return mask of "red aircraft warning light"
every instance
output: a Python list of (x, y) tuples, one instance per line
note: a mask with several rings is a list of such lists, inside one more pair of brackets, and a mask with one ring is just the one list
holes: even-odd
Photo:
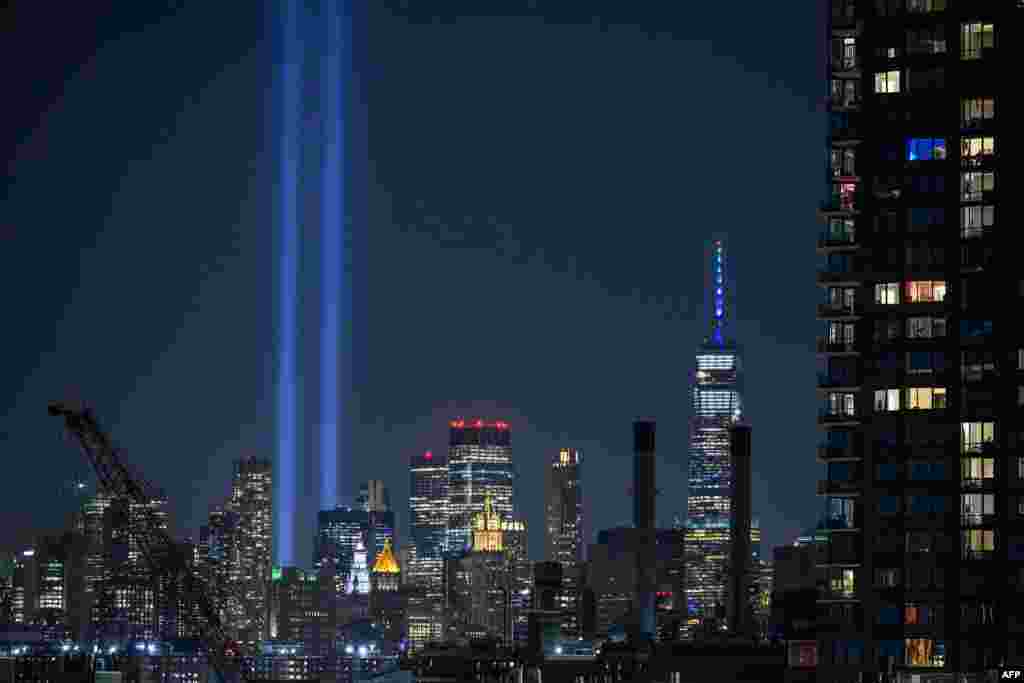
[(427, 460), (431, 460), (433, 456), (432, 457), (432, 452), (428, 450), (424, 454), (424, 458)]
[(509, 429), (509, 425), (507, 422), (503, 421), (498, 421), (495, 423), (495, 427), (499, 430), (507, 430)]
[(477, 419), (474, 425), (477, 429), (480, 429), (484, 427), (484, 421), (481, 419)]

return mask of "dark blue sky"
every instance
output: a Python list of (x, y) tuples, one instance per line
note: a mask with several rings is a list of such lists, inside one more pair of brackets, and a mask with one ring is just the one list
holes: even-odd
[[(779, 3), (579, 3), (579, 14), (554, 1), (487, 2), (494, 16), (481, 16), (478, 2), (372, 2), (368, 35), (368, 220), (356, 228), (352, 459), (340, 467), (344, 494), (365, 478), (385, 478), (404, 517), (409, 454), (446, 447), (446, 419), (459, 414), (509, 419), (534, 556), (541, 552), (543, 463), (561, 443), (585, 450), (586, 488), (595, 530), (629, 520), (630, 420), (642, 415), (658, 419), (660, 521), (684, 511), (691, 365), (704, 332), (703, 251), (713, 235), (729, 241), (738, 319), (733, 328), (745, 351), (747, 413), (754, 427), (754, 505), (770, 545), (788, 541), (818, 515), (814, 338), (816, 202), (821, 192), (823, 148), (821, 16), (814, 0)], [(169, 492), (176, 529), (192, 532), (226, 491), (233, 457), (273, 454), (274, 286), (266, 109), (270, 60), (263, 11), (243, 3), (173, 3), (97, 2), (58, 22), (36, 2), (20, 6), (6, 56), (22, 69), (11, 84), (0, 258), (7, 323), (0, 377), (0, 451), (10, 467), (0, 484), (1, 543), (24, 542), (31, 531), (57, 527), (73, 506), (62, 486), (85, 468), (45, 410), (47, 400), (71, 394), (90, 401), (132, 459)]]

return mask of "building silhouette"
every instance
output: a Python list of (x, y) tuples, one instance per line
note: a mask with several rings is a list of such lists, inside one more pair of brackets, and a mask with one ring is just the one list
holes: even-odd
[(583, 562), (585, 554), (583, 489), (581, 480), (582, 466), (582, 453), (576, 449), (562, 448), (551, 459), (548, 475), (546, 498), (545, 559), (562, 565), (563, 588), (557, 597), (559, 609), (563, 610), (562, 635), (566, 638), (576, 638), (581, 635), (580, 608), (583, 578)]

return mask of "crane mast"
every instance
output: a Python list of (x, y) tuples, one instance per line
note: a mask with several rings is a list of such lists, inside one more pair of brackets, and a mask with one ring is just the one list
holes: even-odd
[(237, 647), (230, 638), (211, 598), (210, 588), (189, 564), (183, 547), (172, 539), (150, 505), (154, 495), (152, 488), (147, 484), (123, 462), (117, 449), (88, 408), (79, 408), (60, 402), (51, 402), (48, 409), (49, 415), (63, 418), (65, 429), (75, 440), (97, 475), (100, 488), (109, 495), (137, 505), (142, 514), (129, 523), (129, 533), (154, 578), (168, 578), (181, 586), (188, 616), (198, 613), (199, 618), (192, 625), (207, 652), (210, 664), (221, 681), (226, 682), (229, 668), (233, 668), (227, 653)]

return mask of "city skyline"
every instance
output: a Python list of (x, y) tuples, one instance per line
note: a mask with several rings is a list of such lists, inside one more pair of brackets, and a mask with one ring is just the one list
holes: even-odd
[[(444, 450), (451, 416), (479, 415), (513, 424), (526, 496), (543, 491), (543, 462), (563, 443), (587, 453), (595, 529), (612, 527), (631, 518), (627, 490), (631, 445), (621, 420), (648, 413), (660, 420), (660, 486), (675, 492), (685, 488), (689, 406), (678, 398), (689, 368), (678, 349), (691, 349), (703, 334), (702, 288), (696, 264), (710, 231), (698, 226), (724, 223), (710, 207), (728, 203), (721, 194), (681, 212), (677, 192), (704, 182), (667, 161), (695, 154), (708, 160), (738, 157), (739, 140), (688, 135), (710, 119), (671, 90), (648, 87), (677, 80), (676, 64), (693, 63), (703, 86), (733, 112), (754, 96), (776, 135), (765, 136), (766, 154), (794, 159), (786, 184), (781, 172), (755, 189), (775, 224), (791, 224), (814, 199), (821, 139), (810, 132), (819, 123), (816, 18), (804, 9), (782, 9), (789, 31), (808, 37), (779, 52), (759, 26), (773, 24), (765, 8), (753, 8), (750, 27), (718, 35), (711, 50), (712, 27), (731, 23), (717, 8), (608, 10), (609, 30), (570, 10), (548, 20), (541, 9), (512, 19), (538, 49), (513, 70), (503, 59), (520, 40), (471, 7), (458, 22), (431, 24), (416, 6), (404, 13), (384, 3), (375, 6), (370, 37), (375, 67), (361, 81), (381, 113), (367, 143), (374, 148), (375, 177), (356, 192), (371, 197), (372, 229), (360, 218), (350, 240), (374, 262), (355, 261), (353, 276), (372, 303), (356, 303), (354, 399), (349, 424), (354, 456), (339, 468), (339, 494), (354, 497), (359, 480), (386, 479), (396, 501), (408, 499), (405, 471), (409, 454)], [(271, 457), (273, 445), (272, 270), (276, 261), (262, 200), (272, 162), (259, 156), (266, 66), (257, 46), (262, 17), (251, 11), (200, 13), (187, 7), (154, 16), (142, 8), (102, 29), (101, 51), (83, 35), (66, 37), (64, 51), (36, 65), (58, 106), (26, 89), (16, 112), (25, 140), (10, 149), (17, 181), (4, 199), (13, 242), (3, 251), (9, 292), (32, 280), (23, 263), (49, 263), (47, 284), (11, 304), (24, 332), (11, 340), (4, 371), (3, 451), (33, 454), (20, 465), (26, 484), (3, 492), (0, 513), (15, 521), (3, 545), (21, 545), (18, 529), (58, 527), (66, 513), (51, 474), (81, 470), (80, 462), (57, 442), (40, 405), (73, 392), (94, 405), (127, 453), (168, 490), (171, 524), (178, 535), (198, 528), (240, 456)], [(812, 372), (814, 324), (796, 313), (816, 303), (818, 293), (799, 275), (802, 243), (791, 230), (769, 238), (726, 219), (732, 262), (748, 276), (737, 313), (749, 367), (758, 368), (746, 400), (762, 446), (782, 462), (755, 462), (755, 502), (769, 546), (813, 525), (819, 503), (803, 498), (816, 475), (802, 470), (795, 451), (813, 449), (819, 436), (812, 427), (796, 434), (773, 415), (774, 391), (791, 373)], [(582, 164), (578, 178), (566, 186), (556, 169), (589, 157), (590, 134), (575, 125), (580, 99), (602, 128), (646, 110), (637, 145), (609, 145), (609, 168), (643, 168), (642, 174), (598, 173), (596, 164)], [(539, 90), (571, 109), (549, 120), (527, 111), (526, 127), (537, 132), (558, 163), (538, 166), (530, 138), (486, 135), (472, 124), (492, 116), (497, 127), (522, 130), (517, 103)], [(628, 68), (654, 80), (636, 86), (617, 76), (615, 84), (634, 105), (602, 106), (608, 85), (572, 78), (575, 90), (558, 95), (577, 61), (563, 59), (565, 40), (577, 42), (581, 69), (620, 73), (608, 55), (629, 54)], [(506, 336), (459, 335), (447, 320), (465, 310), (494, 311)], [(317, 491), (313, 444), (301, 451), (296, 481), (304, 497)], [(484, 85), (486, 95), (509, 105), (510, 119), (450, 84), (464, 77)], [(482, 138), (505, 160), (487, 182), (475, 172)], [(537, 499), (527, 504), (531, 555), (542, 549), (543, 511)], [(171, 70), (162, 62), (183, 32), (195, 33), (194, 50)], [(155, 439), (167, 414), (191, 422), (188, 438)], [(451, 104), (398, 122), (408, 96)], [(446, 181), (427, 163), (464, 135)], [(812, 410), (817, 399), (811, 390), (794, 395), (786, 414)], [(686, 508), (681, 500), (659, 504), (659, 527)], [(81, 225), (53, 245), (43, 225)], [(55, 181), (70, 189), (67, 202), (43, 201)], [(110, 119), (102, 102), (121, 102), (134, 116)], [(296, 537), (300, 562), (312, 555), (312, 533)], [(318, 236), (305, 245), (301, 263), (317, 264)], [(319, 392), (306, 377), (301, 397), (311, 409)], [(126, 101), (125, 80), (154, 90)], [(625, 223), (634, 226), (626, 242), (604, 238)], [(314, 528), (316, 509), (298, 510), (302, 529)], [(26, 36), (47, 25), (27, 10)], [(722, 44), (736, 47), (737, 61), (714, 56)], [(83, 135), (78, 121), (98, 121), (97, 135)], [(27, 513), (29, 501), (53, 500), (53, 507)], [(666, 149), (647, 166), (638, 150)], [(506, 191), (538, 173), (526, 193)], [(305, 355), (315, 357), (320, 341), (303, 340)], [(411, 63), (396, 56), (406, 48), (424, 56)], [(110, 159), (83, 173), (80, 159)], [(128, 319), (135, 321), (130, 335), (111, 336)], [(166, 202), (167, 187), (192, 201)], [(571, 401), (545, 388), (560, 386), (576, 395)], [(87, 76), (65, 68), (94, 62)], [(765, 253), (777, 253), (781, 263), (760, 265)], [(781, 307), (777, 316), (761, 321), (757, 312)], [(538, 76), (527, 84), (514, 75), (521, 70)], [(459, 54), (479, 53), (472, 64), (454, 59)], [(96, 25), (82, 7), (81, 26)], [(138, 69), (159, 73), (159, 86)], [(185, 207), (204, 206), (201, 218)], [(86, 326), (103, 332), (83, 338)], [(409, 528), (404, 509), (397, 526)]]

